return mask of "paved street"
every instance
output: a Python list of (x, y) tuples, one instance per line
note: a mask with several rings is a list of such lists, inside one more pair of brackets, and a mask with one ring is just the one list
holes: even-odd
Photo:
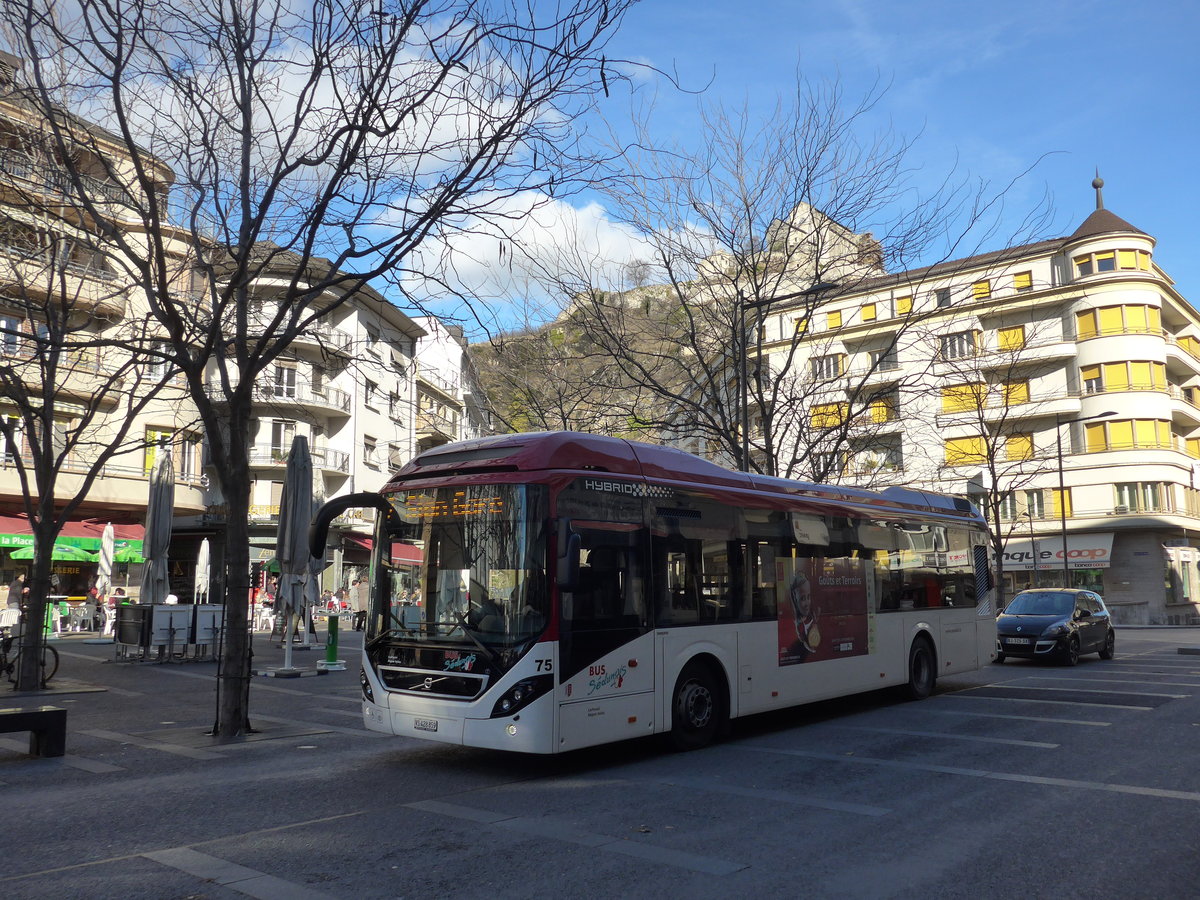
[[(919, 704), (873, 695), (738, 722), (731, 740), (705, 751), (674, 755), (654, 741), (606, 747), (562, 758), (525, 758), (382, 737), (363, 731), (358, 714), (357, 634), (342, 635), (348, 671), (298, 679), (256, 678), (252, 686), (252, 722), (261, 732), (249, 740), (219, 745), (203, 734), (213, 721), (215, 663), (135, 664), (112, 662), (112, 648), (71, 637), (57, 642), (64, 661), (56, 682), (70, 693), (8, 698), (0, 706), (52, 704), (69, 708), (68, 756), (59, 760), (28, 759), (25, 735), (0, 735), (0, 791), (4, 812), (0, 893), (3, 897), (257, 898), (795, 896), (842, 897), (1195, 896), (1200, 867), (1193, 847), (1200, 818), (1200, 773), (1195, 752), (1200, 719), (1200, 656), (1179, 655), (1180, 646), (1200, 646), (1200, 629), (1122, 629), (1115, 661), (1086, 657), (1074, 670), (1016, 661), (940, 682), (937, 695)], [(255, 637), (256, 664), (276, 665), (282, 653), (260, 635)], [(297, 664), (311, 667), (322, 653), (296, 653)]]

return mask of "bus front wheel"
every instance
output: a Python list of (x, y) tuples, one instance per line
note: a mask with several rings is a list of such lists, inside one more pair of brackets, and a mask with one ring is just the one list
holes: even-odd
[(682, 671), (677, 681), (673, 695), (671, 741), (676, 750), (687, 751), (702, 748), (712, 742), (720, 729), (725, 716), (723, 698), (716, 679), (710, 667), (699, 662), (690, 662)]
[(908, 668), (908, 681), (905, 687), (905, 695), (912, 700), (923, 700), (932, 694), (936, 677), (936, 666), (934, 649), (928, 639), (922, 636), (915, 639), (910, 649)]

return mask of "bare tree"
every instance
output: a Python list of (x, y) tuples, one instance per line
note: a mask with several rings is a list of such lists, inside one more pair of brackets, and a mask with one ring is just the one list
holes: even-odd
[[(838, 85), (812, 85), (800, 80), (795, 95), (760, 123), (743, 110), (706, 109), (702, 127), (705, 146), (624, 153), (620, 161), (630, 174), (611, 193), (611, 214), (644, 240), (648, 254), (637, 270), (638, 278), (661, 286), (649, 320), (602, 279), (608, 269), (581, 247), (548, 274), (565, 297), (587, 313), (578, 317), (625, 374), (626, 380), (659, 400), (648, 408), (660, 436), (749, 470), (822, 480), (841, 478), (845, 459), (895, 393), (878, 388), (878, 361), (854, 373), (838, 369), (833, 359), (817, 364), (821, 340), (836, 341), (841, 326), (815, 325), (843, 294), (865, 289), (920, 261), (940, 264), (994, 236), (991, 214), (1005, 191), (948, 179), (926, 191), (914, 182), (908, 158), (912, 143), (889, 133), (864, 133), (882, 92), (874, 89), (857, 101), (848, 101)], [(874, 356), (879, 362), (892, 358), (924, 315), (915, 308), (898, 315), (899, 324)], [(646, 133), (636, 147), (655, 147), (653, 135)], [(1025, 226), (1041, 225), (1036, 215)]]
[[(105, 235), (121, 276), (143, 294), (201, 418), (227, 513), (225, 576), (228, 634), (221, 665), (218, 733), (229, 737), (247, 728), (249, 426), (255, 381), (300, 333), (374, 279), (387, 279), (408, 301), (450, 281), (445, 252), (454, 236), (502, 227), (516, 196), (556, 197), (589, 179), (597, 160), (572, 122), (610, 88), (617, 74), (603, 56), (605, 43), (622, 18), (628, 0), (581, 0), (543, 10), (517, 2), (458, 0), (323, 0), (298, 6), (281, 1), (84, 0), (67, 9), (46, 0), (14, 0), (2, 10), (15, 50), (26, 58), (32, 95), (54, 124), (53, 135), (62, 149), (95, 140), (58, 111), (70, 108), (103, 126), (129, 155), (132, 186), (121, 199), (126, 212), (140, 220), (139, 239), (103, 227), (107, 210), (83, 196), (79, 202)], [(184, 273), (171, 263), (181, 256), (188, 262)]]

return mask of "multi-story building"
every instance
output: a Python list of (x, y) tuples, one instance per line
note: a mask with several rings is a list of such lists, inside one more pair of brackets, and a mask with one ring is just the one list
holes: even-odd
[(415, 320), (427, 331), (417, 344), (417, 415), (416, 424), (418, 452), (449, 442), (490, 434), (490, 422), (486, 400), (461, 327), (444, 323), (432, 316)]
[(785, 300), (764, 315), (765, 356), (776, 373), (787, 352), (798, 350), (791, 362), (819, 387), (805, 413), (810, 431), (826, 434), (842, 480), (874, 485), (901, 484), (969, 495), (994, 512), (992, 525), (1003, 540), (1002, 566), (1008, 591), (1034, 585), (1084, 585), (1101, 590), (1119, 623), (1192, 623), (1200, 620), (1200, 318), (1154, 259), (1155, 239), (1104, 208), (1097, 178), (1096, 208), (1071, 235), (906, 272), (870, 277), (831, 291), (817, 315), (800, 322)]

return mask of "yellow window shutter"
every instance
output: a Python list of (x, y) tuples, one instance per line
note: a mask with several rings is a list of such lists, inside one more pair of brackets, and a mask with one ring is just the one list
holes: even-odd
[(1124, 306), (1125, 311), (1126, 327), (1128, 331), (1143, 333), (1148, 330), (1147, 306), (1138, 305)]
[(833, 403), (814, 406), (811, 412), (811, 424), (817, 428), (830, 428), (840, 426), (844, 421), (847, 404), (841, 403)]
[(1101, 423), (1089, 423), (1085, 425), (1086, 447), (1086, 452), (1100, 452), (1107, 449), (1107, 441), (1106, 436), (1105, 425), (1102, 421)]
[(1149, 271), (1150, 269), (1150, 255), (1145, 251), (1141, 251), (1137, 251), (1138, 261), (1138, 268), (1142, 270)]
[(1105, 391), (1124, 391), (1129, 390), (1129, 382), (1127, 364), (1123, 362), (1117, 363), (1107, 363), (1103, 365)]
[(827, 328), (832, 330), (841, 327), (842, 323), (842, 315), (841, 311), (832, 311), (827, 314)]
[(1053, 515), (1058, 518), (1072, 516), (1071, 493), (1071, 489), (1067, 488), (1064, 492), (1056, 488), (1052, 492), (1052, 503)]
[(1129, 449), (1134, 446), (1134, 429), (1132, 420), (1118, 420), (1109, 422), (1109, 448), (1116, 450)]
[(1154, 362), (1152, 369), (1152, 376), (1153, 386), (1156, 390), (1167, 390), (1166, 369), (1164, 363)]
[(1101, 367), (1098, 365), (1092, 365), (1090, 366), (1085, 366), (1081, 368), (1081, 380), (1085, 382), (1101, 380)]
[(896, 315), (902, 315), (911, 312), (912, 308), (912, 296), (909, 295), (896, 298), (895, 305)]
[(1130, 363), (1131, 385), (1134, 390), (1148, 390), (1152, 388), (1151, 373), (1151, 363), (1147, 361), (1134, 361)]
[(1170, 425), (1170, 421), (1160, 420), (1156, 420), (1156, 428), (1158, 440), (1158, 446), (1168, 449), (1172, 448)]
[(1124, 321), (1122, 315), (1122, 307), (1116, 306), (1114, 307), (1103, 307), (1098, 310), (1099, 316), (1099, 333), (1103, 335), (1117, 334), (1124, 332)]
[(861, 311), (861, 318), (863, 322), (871, 322), (876, 320), (877, 316), (877, 307), (875, 303), (867, 303), (862, 306)]
[(1015, 273), (1013, 277), (1013, 285), (1015, 290), (1022, 291), (1032, 288), (1032, 273), (1027, 271)]
[(1200, 438), (1188, 438), (1186, 441), (1186, 451), (1189, 456), (1200, 459)]
[(1020, 382), (1007, 382), (1003, 384), (1002, 393), (1004, 405), (1009, 406), (1029, 402), (1029, 384), (1025, 381)]
[(1150, 333), (1160, 333), (1162, 329), (1161, 322), (1161, 313), (1159, 307), (1147, 307), (1147, 313)]
[(1076, 331), (1078, 339), (1083, 339), (1095, 337), (1097, 333), (1095, 314), (1093, 310), (1087, 310), (1087, 311), (1076, 313)]
[(1033, 458), (1033, 435), (1026, 433), (1009, 435), (1006, 441), (1006, 455), (1009, 460), (1025, 460)]
[(1140, 448), (1155, 447), (1159, 444), (1155, 420), (1134, 420), (1134, 431), (1135, 445)]
[(972, 293), (974, 299), (988, 299), (991, 295), (990, 280), (982, 280), (972, 284)]
[(945, 443), (945, 463), (950, 466), (980, 463), (986, 461), (986, 443), (982, 436), (948, 439)]
[(1118, 250), (1118, 268), (1125, 270), (1131, 270), (1136, 268), (1136, 253), (1132, 250)]
[(1000, 350), (1007, 351), (1023, 349), (1025, 345), (1025, 330), (1023, 325), (998, 329), (998, 346)]

